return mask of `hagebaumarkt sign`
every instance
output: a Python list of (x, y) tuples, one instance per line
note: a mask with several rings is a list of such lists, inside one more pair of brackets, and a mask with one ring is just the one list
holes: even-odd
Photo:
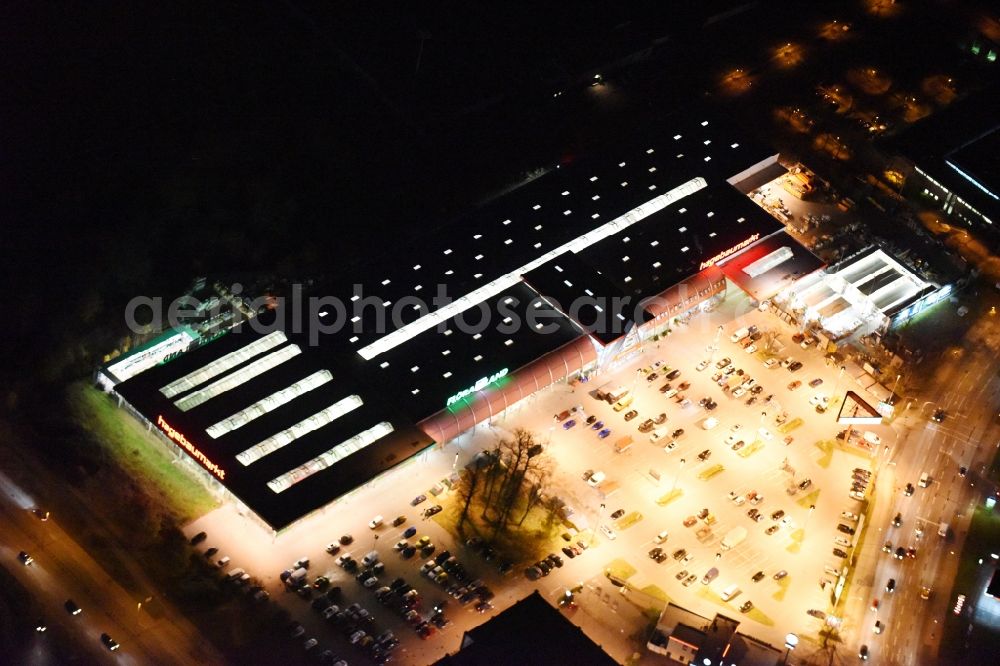
[(489, 385), (504, 377), (508, 374), (508, 369), (505, 368), (493, 374), (480, 378), (474, 385), (459, 392), (448, 398), (446, 406), (450, 406), (456, 402), (475, 392), (479, 391), (485, 388)]
[(752, 235), (743, 241), (705, 261), (701, 262), (700, 270), (707, 268), (745, 248), (760, 238), (760, 233)]

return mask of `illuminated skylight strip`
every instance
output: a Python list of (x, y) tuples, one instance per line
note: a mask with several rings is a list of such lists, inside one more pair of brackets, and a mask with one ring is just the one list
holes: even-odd
[(285, 447), (300, 438), (327, 425), (347, 413), (363, 405), (362, 399), (357, 395), (351, 395), (284, 430), (241, 452), (236, 457), (241, 464), (248, 466), (273, 452)]
[(366, 361), (388, 351), (447, 320), (517, 284), (520, 280), (520, 276), (537, 268), (567, 252), (576, 253), (604, 239), (621, 231), (687, 196), (707, 187), (707, 183), (703, 177), (696, 177), (642, 204), (620, 216), (562, 245), (476, 289), (431, 313), (427, 314), (408, 324), (395, 330), (363, 348), (358, 352)]
[(1000, 200), (998, 196), (985, 187), (977, 180), (958, 167), (950, 161), (946, 160), (946, 164), (971, 183), (977, 188), (995, 200)]
[(275, 331), (241, 348), (227, 354), (161, 388), (160, 391), (165, 397), (170, 398), (194, 388), (242, 363), (287, 341), (286, 337), (283, 332)]
[(175, 405), (182, 411), (187, 411), (221, 394), (237, 387), (253, 378), (266, 372), (301, 353), (300, 348), (295, 344), (286, 346), (259, 359), (236, 371), (231, 373), (212, 383), (187, 395), (179, 400), (175, 401)]
[(394, 430), (391, 424), (387, 422), (381, 422), (375, 426), (352, 437), (302, 465), (274, 479), (267, 484), (270, 489), (277, 494), (282, 492), (311, 476), (332, 466), (342, 459), (374, 443)]
[(300, 396), (332, 380), (332, 374), (327, 370), (320, 370), (291, 385), (272, 394), (219, 422), (209, 427), (206, 432), (214, 439), (239, 428), (253, 420), (266, 414)]

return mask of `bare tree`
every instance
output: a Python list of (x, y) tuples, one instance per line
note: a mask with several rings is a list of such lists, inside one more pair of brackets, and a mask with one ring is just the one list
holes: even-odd
[(463, 499), (463, 504), (458, 523), (458, 530), (461, 532), (468, 515), (469, 509), (484, 476), (488, 468), (488, 463), (480, 464), (480, 460), (478, 457), (472, 464), (463, 470), (457, 490), (459, 498)]
[(545, 495), (544, 492), (547, 486), (551, 476), (551, 466), (545, 461), (538, 461), (536, 468), (535, 477), (530, 487), (526, 498), (524, 511), (518, 523), (521, 526), (531, 511)]

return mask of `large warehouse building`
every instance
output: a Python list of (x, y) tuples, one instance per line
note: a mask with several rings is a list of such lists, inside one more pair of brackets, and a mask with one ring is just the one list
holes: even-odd
[[(730, 280), (763, 299), (787, 285), (788, 279), (819, 269), (819, 261), (784, 233), (782, 225), (743, 195), (777, 165), (777, 154), (742, 141), (728, 128), (698, 115), (664, 121), (664, 130), (609, 157), (586, 159), (563, 165), (428, 235), (419, 248), (388, 250), (348, 283), (324, 291), (316, 322), (268, 328), (265, 316), (210, 343), (140, 373), (114, 387), (125, 403), (271, 529), (278, 531), (435, 444), (442, 445), (480, 423), (491, 420), (547, 385), (611, 368), (634, 355), (640, 341), (663, 332), (672, 319), (725, 292)], [(431, 300), (444, 289), (451, 301)], [(265, 315), (285, 322), (280, 311)]]

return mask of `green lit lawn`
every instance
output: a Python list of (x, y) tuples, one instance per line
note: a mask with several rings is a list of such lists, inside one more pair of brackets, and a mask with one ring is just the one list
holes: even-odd
[(622, 580), (626, 580), (637, 573), (637, 569), (622, 558), (617, 558), (608, 564), (605, 568), (605, 573), (611, 576), (613, 576)]
[(128, 413), (116, 406), (112, 398), (86, 383), (81, 382), (69, 387), (68, 402), (74, 418), (83, 429), (92, 434), (95, 442), (106, 449), (109, 456), (134, 480), (143, 482), (144, 489), (158, 500), (158, 504), (172, 515), (179, 524), (192, 520), (219, 506), (207, 489), (181, 466), (173, 463), (173, 458), (159, 441)]

